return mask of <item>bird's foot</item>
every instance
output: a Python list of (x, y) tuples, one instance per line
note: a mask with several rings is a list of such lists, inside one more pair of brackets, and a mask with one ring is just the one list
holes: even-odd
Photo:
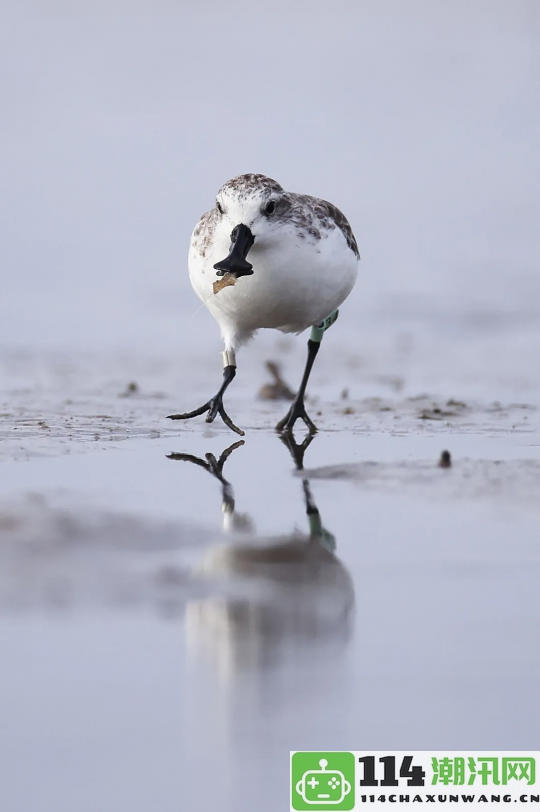
[(238, 448), (244, 445), (245, 441), (241, 440), (236, 442), (223, 451), (218, 460), (211, 452), (205, 455), (206, 461), (199, 457), (185, 453), (173, 453), (166, 455), (169, 459), (189, 462), (205, 469), (220, 481), (222, 485), (222, 493), (223, 503), (229, 511), (234, 511), (234, 496), (231, 484), (223, 477), (223, 468), (225, 463), (231, 454)]
[(307, 449), (313, 440), (314, 438), (314, 434), (307, 434), (303, 439), (302, 443), (298, 444), (295, 439), (293, 432), (291, 430), (290, 432), (282, 433), (280, 437), (281, 441), (286, 445), (293, 459), (297, 470), (301, 471), (304, 467), (304, 456)]
[(218, 414), (229, 428), (241, 436), (245, 436), (245, 432), (236, 426), (226, 412), (223, 404), (222, 393), (218, 394), (205, 403), (204, 405), (188, 413), (169, 415), (168, 418), (174, 420), (179, 420), (190, 419), (200, 415), (207, 411), (208, 413), (205, 419), (206, 423), (212, 423)]
[(205, 455), (206, 463), (202, 458), (186, 453), (173, 453), (166, 455), (168, 459), (190, 462), (204, 468), (221, 482), (225, 482), (223, 475), (223, 468), (225, 463), (231, 454), (238, 448), (244, 445), (246, 441), (240, 440), (231, 445), (223, 451), (218, 460), (212, 452)]
[(317, 433), (318, 429), (307, 414), (303, 398), (302, 399), (294, 401), (284, 418), (277, 424), (276, 429), (279, 432), (285, 434), (292, 434), (295, 423), (299, 419), (303, 420), (307, 428), (310, 436)]

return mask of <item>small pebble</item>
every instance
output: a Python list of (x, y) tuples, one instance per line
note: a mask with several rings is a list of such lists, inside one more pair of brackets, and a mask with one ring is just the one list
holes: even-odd
[(446, 450), (442, 451), (438, 465), (442, 468), (451, 468), (452, 464), (450, 452)]

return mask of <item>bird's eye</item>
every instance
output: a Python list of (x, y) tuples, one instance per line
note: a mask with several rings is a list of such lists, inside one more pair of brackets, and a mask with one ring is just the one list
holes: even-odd
[(274, 213), (276, 206), (276, 205), (275, 201), (269, 201), (266, 205), (264, 210), (267, 215), (270, 215)]
[(224, 213), (222, 206), (219, 201), (216, 201), (216, 207), (219, 213), (222, 214)]

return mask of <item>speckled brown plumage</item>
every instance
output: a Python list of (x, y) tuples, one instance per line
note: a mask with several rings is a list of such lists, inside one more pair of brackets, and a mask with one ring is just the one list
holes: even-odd
[[(307, 195), (286, 192), (278, 182), (266, 176), (258, 174), (244, 174), (236, 177), (226, 182), (218, 192), (217, 201), (225, 201), (229, 195), (239, 198), (248, 197), (254, 194), (262, 195), (265, 204), (272, 200), (275, 204), (275, 210), (271, 216), (273, 221), (293, 225), (299, 238), (315, 244), (337, 227), (343, 234), (348, 246), (358, 259), (360, 258), (358, 247), (353, 231), (345, 215), (333, 204), (325, 200)], [(217, 206), (203, 214), (193, 233), (192, 245), (204, 258), (208, 247), (212, 241), (215, 229), (222, 215)]]

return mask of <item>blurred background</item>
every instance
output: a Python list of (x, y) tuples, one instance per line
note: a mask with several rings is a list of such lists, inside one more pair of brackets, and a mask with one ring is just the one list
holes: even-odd
[(0, 344), (3, 348), (119, 350), (175, 356), (187, 344), (214, 358), (220, 347), (218, 330), (205, 310), (190, 319), (199, 304), (189, 285), (186, 256), (191, 231), (201, 213), (211, 207), (219, 185), (236, 174), (254, 171), (274, 176), (285, 188), (327, 198), (344, 210), (356, 232), (362, 257), (360, 281), (340, 317), (356, 347), (375, 353), (406, 333), (415, 337), (424, 329), (440, 349), (450, 335), (449, 359), (460, 354), (459, 366), (471, 363), (468, 342), (480, 330), (488, 345), (475, 359), (478, 368), (516, 363), (516, 352), (531, 361), (539, 350), (540, 282), (540, 8), (535, 0), (374, 1), (326, 3), (276, 0), (271, 4), (199, 2), (2, 2), (0, 32), (0, 62), (2, 114), (0, 253), (3, 292), (0, 301)]

